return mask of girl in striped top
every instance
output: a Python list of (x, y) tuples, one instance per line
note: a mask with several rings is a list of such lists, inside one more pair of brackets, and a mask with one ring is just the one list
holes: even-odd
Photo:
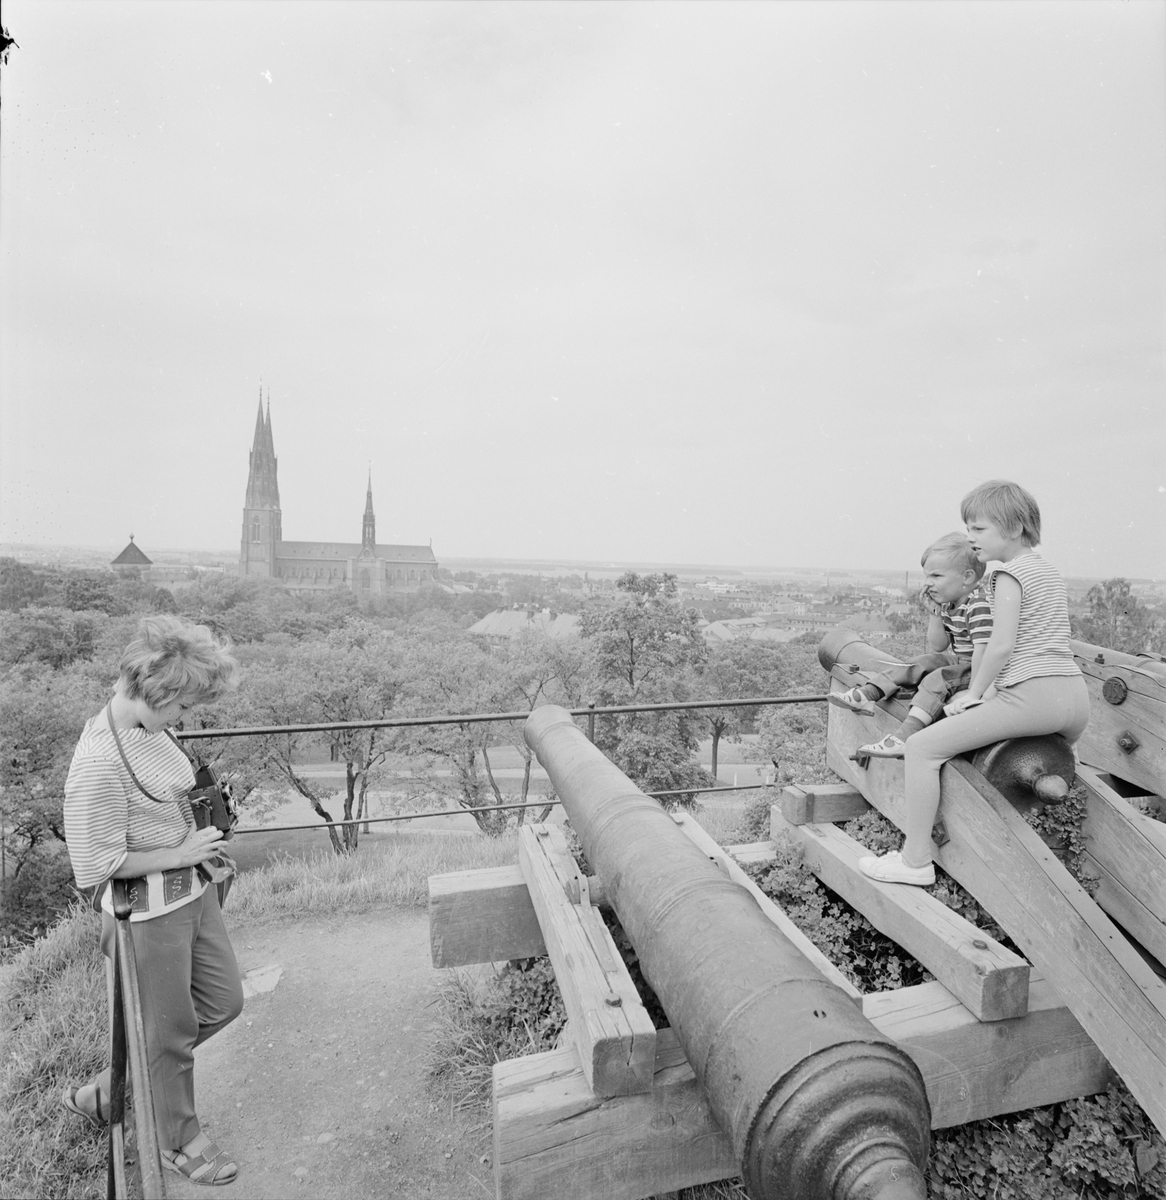
[[(172, 616), (144, 618), (136, 636), (123, 653), (116, 691), (105, 709), (86, 724), (75, 752), (65, 787), (64, 819), (67, 844), (78, 886), (102, 888), (102, 950), (111, 959), (114, 929), (109, 880), (126, 879), (132, 911), (130, 916), (162, 1164), (197, 1183), (224, 1184), (234, 1180), (237, 1166), (202, 1132), (194, 1109), (193, 1049), (235, 1018), (242, 1009), (241, 979), (219, 907), (217, 890), (205, 882), (207, 867), (220, 852), (221, 832), (212, 826), (197, 830), (186, 797), (196, 781), (188, 758), (166, 732), (194, 705), (214, 700), (233, 686), (237, 665), (228, 648), (204, 626), (189, 626)], [(69, 1111), (99, 1126), (106, 1122), (110, 1083), (108, 1070), (85, 1085), (68, 1087), (61, 1100)]]
[[(874, 879), (927, 886), (934, 882), (931, 833), (940, 800), (939, 772), (944, 762), (964, 752), (1010, 738), (1058, 733), (1074, 744), (1084, 732), (1090, 714), (1086, 683), (1071, 654), (1066, 591), (1060, 574), (1036, 552), (1041, 526), (1039, 507), (1031, 494), (1013, 482), (992, 480), (972, 490), (960, 504), (971, 545), (980, 561), (1003, 564), (990, 572), (987, 588), (993, 611), (993, 629), (979, 669), (968, 690), (955, 698), (946, 710), (952, 715), (907, 739), (905, 746), (906, 835), (901, 852), (860, 858), (860, 869)], [(983, 698), (993, 684), (996, 692)]]

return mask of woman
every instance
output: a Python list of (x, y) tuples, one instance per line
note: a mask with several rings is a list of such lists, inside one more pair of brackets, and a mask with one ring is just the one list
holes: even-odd
[[(164, 1166), (198, 1183), (219, 1185), (233, 1182), (238, 1168), (201, 1130), (194, 1106), (193, 1049), (240, 1014), (243, 1002), (240, 975), (221, 915), (216, 887), (207, 885), (207, 865), (219, 853), (222, 833), (212, 826), (197, 830), (186, 797), (196, 782), (190, 761), (166, 731), (196, 705), (213, 701), (235, 685), (236, 661), (209, 629), (168, 616), (146, 617), (123, 654), (115, 693), (105, 709), (87, 722), (75, 752), (65, 788), (64, 821), (68, 848), (78, 886), (102, 888), (102, 951), (112, 960), (114, 935), (110, 879), (128, 880), (133, 910), (130, 917), (159, 1140)], [(67, 1089), (62, 1100), (68, 1110), (101, 1126), (107, 1121), (110, 1074), (108, 1069), (88, 1084)]]

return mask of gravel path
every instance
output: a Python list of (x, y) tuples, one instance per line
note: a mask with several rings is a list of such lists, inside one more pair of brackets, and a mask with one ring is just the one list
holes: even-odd
[[(442, 974), (430, 965), (426, 914), (393, 909), (354, 916), (233, 926), (226, 914), (243, 973), (277, 965), (283, 968), (274, 990), (248, 998), (242, 1017), (197, 1051), (198, 1107), (205, 1128), (239, 1162), (239, 1179), (217, 1195), (250, 1200), (302, 1197), (333, 1199), (439, 1197), (443, 1200), (480, 1200), (494, 1194), (488, 1117), (463, 1118), (429, 1091), (425, 1075), (425, 1048), (432, 1004)], [(166, 1174), (169, 1196), (204, 1200), (212, 1190)]]

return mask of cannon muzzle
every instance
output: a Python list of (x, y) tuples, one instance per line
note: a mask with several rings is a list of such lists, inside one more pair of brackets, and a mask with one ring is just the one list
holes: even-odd
[(611, 904), (638, 955), (643, 974), (656, 993), (721, 1126), (732, 1142), (750, 1196), (757, 1200), (923, 1200), (931, 1113), (920, 1072), (907, 1053), (873, 1027), (843, 992), (827, 981), (763, 914), (748, 893), (726, 877), (678, 828), (671, 817), (590, 743), (564, 709), (548, 706), (536, 709), (525, 723), (525, 739), (550, 777), (594, 871), (604, 879)]

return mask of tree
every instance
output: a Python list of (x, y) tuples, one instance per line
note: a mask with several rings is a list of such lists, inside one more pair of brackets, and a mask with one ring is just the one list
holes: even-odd
[(100, 690), (81, 674), (44, 668), (7, 672), (0, 679), (0, 818), (3, 860), (2, 877), (5, 926), (22, 936), (47, 923), (71, 897), (72, 870), (64, 853), (63, 792), (72, 754), (86, 719), (100, 707)]
[(15, 613), (6, 613), (0, 621), (0, 654), (4, 662), (12, 664), (44, 664), (54, 669), (61, 669), (74, 662), (91, 658), (109, 619), (105, 613), (98, 611), (75, 612), (66, 608), (29, 606)]
[[(639, 575), (630, 571), (617, 580), (615, 602), (609, 608), (584, 611), (580, 626), (590, 654), (594, 699), (603, 706), (683, 701), (690, 698), (692, 673), (705, 664), (709, 652), (699, 629), (697, 612), (680, 604), (675, 576), (668, 574)], [(707, 787), (708, 777), (691, 758), (697, 747), (701, 717), (692, 711), (603, 715), (596, 722), (596, 743), (639, 787), (653, 792)]]
[[(241, 692), (211, 708), (195, 711), (195, 719), (204, 729), (229, 725), (281, 725), (335, 723), (385, 719), (391, 715), (399, 685), (399, 659), (393, 635), (368, 621), (356, 617), (323, 638), (296, 643), (289, 640), (249, 653)], [(245, 795), (266, 779), (286, 783), (307, 800), (320, 820), (331, 822), (335, 818), (322, 806), (328, 792), (303, 769), (304, 752), (314, 744), (328, 747), (334, 760), (344, 763), (343, 820), (356, 822), (365, 814), (370, 784), (395, 747), (389, 729), (363, 728), (311, 733), (291, 732), (225, 741), (215, 754), (215, 761), (235, 774)], [(331, 824), (327, 830), (336, 853), (356, 851), (358, 844), (358, 825), (346, 823), (339, 834)]]
[(1087, 594), (1088, 615), (1071, 620), (1075, 636), (1090, 643), (1126, 653), (1163, 653), (1166, 649), (1166, 633), (1157, 617), (1132, 595), (1130, 583), (1126, 578), (1115, 577), (1091, 588)]
[[(708, 660), (699, 676), (699, 689), (703, 699), (738, 699), (754, 696), (777, 696), (788, 690), (786, 656), (781, 647), (772, 643), (752, 640), (736, 640), (728, 642), (717, 642), (710, 647)], [(715, 781), (718, 775), (719, 746), (722, 736), (731, 741), (739, 741), (744, 730), (759, 718), (758, 708), (733, 707), (704, 710), (702, 716), (712, 734), (711, 773)]]

